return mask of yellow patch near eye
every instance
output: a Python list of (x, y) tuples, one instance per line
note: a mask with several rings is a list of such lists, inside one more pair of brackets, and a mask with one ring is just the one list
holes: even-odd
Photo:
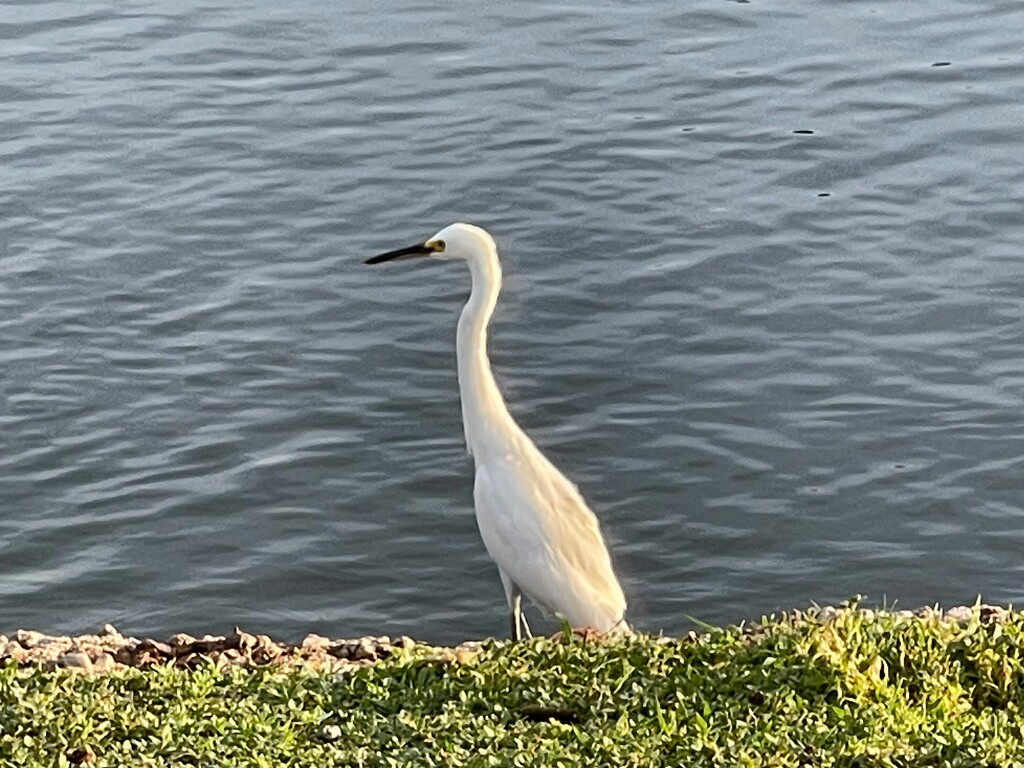
[(435, 240), (427, 243), (426, 242), (426, 246), (435, 252), (439, 253), (444, 251), (446, 246), (445, 242), (442, 240)]

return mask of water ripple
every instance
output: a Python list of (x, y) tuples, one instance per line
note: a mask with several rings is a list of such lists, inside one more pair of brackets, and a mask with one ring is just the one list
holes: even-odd
[(113, 620), (134, 633), (223, 630), (238, 622), (283, 634), (389, 632), (449, 640), (504, 631), (501, 589), (476, 533), (454, 371), (454, 321), (469, 284), (458, 266), (362, 269), (364, 255), (423, 236), (452, 219), (476, 221), (496, 231), (504, 253), (507, 283), (492, 334), (494, 363), (515, 415), (583, 488), (604, 522), (639, 626), (679, 631), (691, 616), (719, 622), (860, 592), (906, 604), (1021, 599), (1019, 459), (1024, 372), (1020, 359), (1024, 171), (1019, 150), (1024, 64), (1012, 31), (1024, 21), (1017, 3), (942, 9), (873, 0), (820, 9), (749, 4), (574, 7), (483, 2), (454, 22), (445, 4), (355, 2), (341, 15), (309, 2), (261, 8), (137, 1), (116, 9), (94, 3), (11, 4), (0, 27), (6, 83), (0, 87), (0, 161), (7, 172), (0, 208), (0, 609), (9, 625), (78, 632)]

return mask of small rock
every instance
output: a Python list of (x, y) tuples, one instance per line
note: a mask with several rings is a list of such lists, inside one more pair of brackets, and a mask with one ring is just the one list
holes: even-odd
[(966, 606), (957, 606), (946, 611), (945, 616), (946, 620), (951, 620), (959, 622), (967, 622), (973, 617), (973, 608)]
[(365, 637), (358, 641), (358, 645), (353, 649), (349, 658), (353, 660), (375, 659), (377, 656), (377, 647), (373, 638)]
[(52, 642), (48, 642), (49, 638), (46, 639), (27, 651), (26, 656), (29, 661), (44, 663), (54, 662), (62, 656), (70, 652), (78, 651), (79, 649), (72, 647), (70, 643)]
[(6, 637), (0, 635), (0, 663), (9, 657), (18, 660), (21, 653), (24, 653), (24, 649), (17, 643), (8, 641)]
[(143, 668), (168, 663), (171, 658), (159, 656), (151, 652), (145, 651), (128, 652), (124, 655), (119, 651), (115, 658), (118, 663), (126, 664), (134, 667)]
[(203, 637), (195, 640), (188, 649), (191, 653), (208, 654), (213, 651), (219, 651), (223, 649), (226, 641), (226, 637), (222, 636), (204, 635)]
[(332, 642), (329, 648), (327, 649), (329, 654), (340, 659), (350, 659), (355, 649), (356, 644), (343, 640)]
[(117, 666), (115, 659), (108, 653), (104, 652), (97, 655), (92, 661), (92, 671), (99, 673), (106, 673), (114, 670)]
[(463, 646), (459, 646), (454, 650), (455, 661), (460, 664), (468, 664), (474, 661), (479, 654), (479, 650), (468, 648)]
[(329, 639), (320, 635), (311, 633), (304, 638), (301, 644), (302, 651), (326, 651), (331, 644)]
[(22, 630), (17, 630), (16, 637), (17, 642), (24, 648), (29, 649), (34, 647), (47, 637), (41, 632), (30, 630)]
[(218, 669), (224, 670), (232, 666), (242, 666), (249, 663), (249, 659), (236, 649), (229, 649), (216, 655), (213, 660)]
[(342, 730), (338, 725), (332, 724), (326, 724), (320, 728), (320, 738), (324, 741), (330, 743), (339, 740), (342, 736)]
[(144, 652), (163, 657), (170, 657), (173, 653), (171, 645), (151, 638), (145, 638), (136, 645), (134, 650), (138, 653)]
[(93, 664), (88, 655), (80, 651), (72, 651), (61, 656), (56, 659), (56, 666), (69, 669), (77, 670), (89, 673), (93, 672)]
[(178, 633), (169, 638), (168, 645), (174, 648), (182, 648), (195, 642), (195, 638), (185, 633)]
[(245, 632), (236, 626), (233, 631), (233, 636), (229, 638), (233, 646), (243, 652), (247, 652), (257, 647), (258, 642), (258, 638), (251, 634)]
[(37, 642), (35, 647), (61, 646), (68, 647), (72, 647), (72, 639), (68, 636), (49, 636), (45, 635)]
[(265, 648), (255, 648), (248, 656), (252, 663), (256, 665), (267, 664), (271, 663), (279, 658), (281, 654), (278, 654)]
[(65, 756), (69, 764), (76, 765), (80, 765), (93, 763), (96, 758), (95, 753), (87, 744), (85, 747), (75, 748), (65, 752)]
[(210, 655), (231, 646), (226, 637), (222, 636), (205, 635), (201, 638), (194, 639), (189, 643), (181, 643), (182, 638), (189, 636), (174, 636), (168, 644), (174, 657), (190, 656), (198, 654), (203, 655)]
[(189, 653), (175, 657), (174, 666), (190, 669), (196, 669), (207, 660), (202, 655), (195, 653)]
[(394, 647), (399, 648), (410, 649), (415, 647), (416, 643), (414, 639), (408, 636), (403, 635), (396, 640), (393, 644)]
[(982, 621), (988, 623), (992, 622), (1001, 623), (1006, 621), (1008, 612), (1003, 608), (999, 606), (984, 604), (979, 607), (979, 614)]
[(108, 623), (104, 625), (102, 630), (99, 636), (104, 636), (119, 639), (123, 638), (122, 637), (121, 633), (112, 625)]
[(361, 668), (363, 665), (344, 659), (333, 659), (326, 668), (333, 672), (338, 679), (348, 674)]

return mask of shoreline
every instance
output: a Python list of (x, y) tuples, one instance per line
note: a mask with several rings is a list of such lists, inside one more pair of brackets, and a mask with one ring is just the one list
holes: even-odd
[(190, 670), (203, 666), (255, 668), (265, 666), (304, 666), (329, 672), (343, 672), (369, 665), (391, 656), (397, 649), (413, 647), (417, 644), (409, 637), (368, 636), (355, 639), (332, 639), (310, 633), (298, 644), (279, 642), (266, 635), (246, 632), (237, 627), (229, 635), (205, 635), (199, 638), (180, 632), (164, 640), (125, 636), (109, 623), (99, 633), (74, 636), (53, 636), (32, 630), (20, 629), (10, 636), (0, 635), (0, 666), (12, 660), (20, 667), (62, 668), (90, 673), (107, 673), (132, 668), (142, 669), (169, 665)]
[[(484, 644), (510, 642), (500, 638), (466, 641), (456, 646), (434, 646), (418, 642), (409, 637), (367, 636), (351, 639), (334, 639), (310, 633), (299, 643), (278, 642), (266, 634), (247, 633), (236, 626), (231, 634), (196, 637), (180, 632), (164, 640), (126, 636), (108, 623), (99, 633), (74, 636), (56, 636), (21, 628), (9, 636), (0, 633), (0, 667), (13, 661), (21, 668), (65, 669), (94, 674), (103, 674), (133, 668), (172, 666), (189, 670), (211, 665), (220, 668), (295, 667), (300, 666), (331, 673), (349, 672), (392, 657), (399, 650), (419, 649), (418, 655), (438, 661), (459, 662), (476, 655)], [(1008, 622), (1016, 613), (1012, 608), (980, 603), (970, 606), (960, 605), (945, 609), (931, 605), (911, 611), (864, 608), (856, 606), (819, 606), (763, 616), (760, 620), (690, 632), (680, 637), (665, 637), (669, 640), (693, 640), (714, 632), (739, 631), (742, 635), (756, 640), (764, 623), (828, 623), (844, 612), (854, 611), (865, 619), (888, 617), (897, 620), (918, 620), (966, 623), (976, 618), (982, 624)], [(587, 632), (575, 633), (586, 641), (603, 642), (598, 634)], [(557, 631), (552, 639), (562, 637)]]

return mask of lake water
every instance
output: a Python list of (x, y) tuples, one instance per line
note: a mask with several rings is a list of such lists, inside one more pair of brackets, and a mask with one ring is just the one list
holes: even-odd
[(5, 3), (0, 35), (0, 627), (78, 633), (111, 622), (136, 635), (230, 630), (233, 624), (282, 636), (399, 634), (446, 642), (507, 632), (502, 588), (476, 531), (455, 376), (454, 325), (470, 285), (462, 264), (362, 266), (365, 256), (420, 240), (455, 219), (487, 226), (501, 246), (507, 281), (491, 335), (492, 360), (514, 415), (583, 491), (602, 521), (638, 627), (677, 633), (699, 620), (718, 624), (863, 593), (876, 603), (1024, 602), (1024, 64), (1021, 3), (802, 2), (446, 3), (435, 0), (349, 3), (31, 2)]

